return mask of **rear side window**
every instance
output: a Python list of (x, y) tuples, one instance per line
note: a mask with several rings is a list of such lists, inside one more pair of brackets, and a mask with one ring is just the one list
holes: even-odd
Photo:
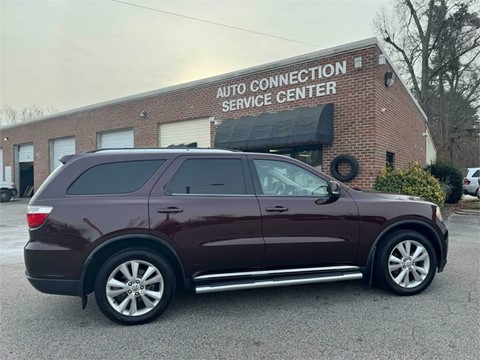
[(75, 182), (68, 189), (67, 194), (74, 195), (112, 194), (118, 194), (134, 192), (142, 187), (160, 167), (164, 162), (164, 160), (152, 160), (150, 161), (136, 161), (108, 163), (95, 166), (89, 169), (77, 178)]
[(229, 195), (246, 194), (246, 189), (241, 159), (190, 159), (184, 161), (166, 188), (167, 194), (192, 194), (215, 195)]
[(480, 177), (480, 170), (476, 170), (472, 176), (473, 178), (477, 178)]

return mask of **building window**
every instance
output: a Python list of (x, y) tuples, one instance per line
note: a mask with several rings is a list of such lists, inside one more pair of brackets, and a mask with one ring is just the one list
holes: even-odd
[(394, 169), (395, 165), (395, 154), (390, 152), (386, 152), (386, 167), (389, 169)]
[(274, 149), (258, 149), (253, 152), (267, 152), (279, 154), (288, 156), (294, 158), (303, 162), (315, 168), (319, 171), (322, 171), (322, 145), (317, 145), (313, 146), (308, 146), (288, 148)]

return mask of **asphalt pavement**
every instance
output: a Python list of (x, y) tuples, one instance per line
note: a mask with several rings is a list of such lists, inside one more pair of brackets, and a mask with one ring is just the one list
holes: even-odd
[(155, 322), (141, 326), (127, 327), (110, 322), (99, 311), (91, 295), (86, 310), (82, 310), (80, 298), (40, 294), (25, 280), (22, 250), (28, 238), (24, 215), (26, 203), (23, 199), (0, 205), (0, 359), (97, 359), (102, 358), (213, 359), (467, 359), (478, 359), (480, 352), (480, 266), (480, 218), (478, 213), (452, 214), (447, 221), (450, 233), (450, 253), (445, 271), (437, 276), (430, 287), (421, 294), (411, 297), (400, 297), (369, 287), (361, 282), (347, 282), (198, 295), (182, 293), (176, 295), (171, 307)]

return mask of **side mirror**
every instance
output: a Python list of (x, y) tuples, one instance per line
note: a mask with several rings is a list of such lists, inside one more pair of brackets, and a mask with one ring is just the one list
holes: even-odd
[(337, 181), (331, 180), (330, 183), (330, 193), (332, 197), (336, 197), (336, 198), (340, 197), (341, 192), (341, 188), (339, 183)]

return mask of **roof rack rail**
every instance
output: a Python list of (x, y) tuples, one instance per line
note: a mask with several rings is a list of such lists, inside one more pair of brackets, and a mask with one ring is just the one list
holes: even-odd
[(238, 152), (239, 150), (219, 148), (204, 148), (182, 147), (150, 147), (148, 148), (107, 148), (97, 149), (85, 152), (86, 153), (96, 153), (106, 151), (147, 151), (151, 150), (156, 151), (168, 150), (169, 152), (181, 150), (190, 151), (206, 151), (206, 152), (210, 151), (214, 152), (215, 151), (219, 151)]

